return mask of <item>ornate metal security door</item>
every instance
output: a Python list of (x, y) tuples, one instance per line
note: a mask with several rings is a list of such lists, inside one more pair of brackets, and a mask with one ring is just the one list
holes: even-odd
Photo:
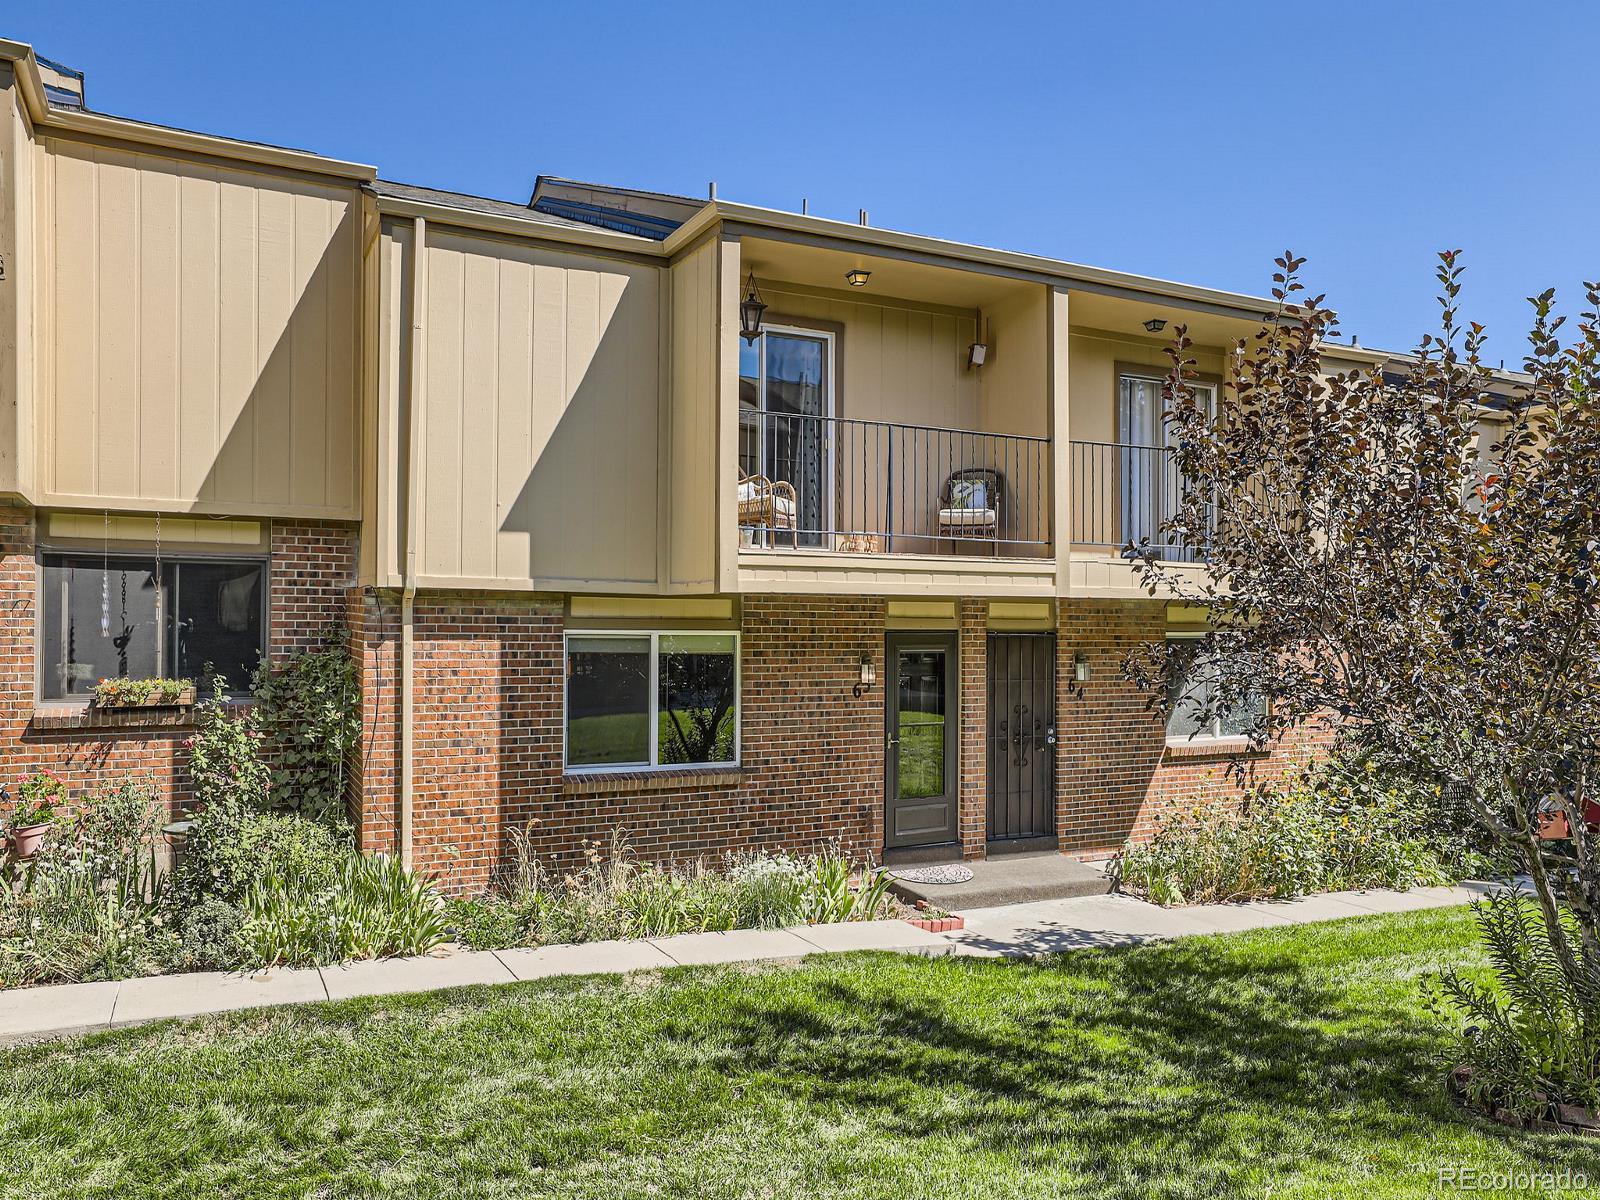
[(988, 674), (987, 837), (991, 842), (1055, 836), (1055, 637), (1049, 634), (991, 635), (988, 640)]

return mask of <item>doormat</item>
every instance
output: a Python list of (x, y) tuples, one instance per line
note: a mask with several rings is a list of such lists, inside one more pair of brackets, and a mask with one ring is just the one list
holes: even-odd
[(892, 877), (908, 883), (938, 885), (963, 883), (973, 879), (973, 871), (964, 865), (956, 864), (942, 864), (892, 870), (888, 872)]

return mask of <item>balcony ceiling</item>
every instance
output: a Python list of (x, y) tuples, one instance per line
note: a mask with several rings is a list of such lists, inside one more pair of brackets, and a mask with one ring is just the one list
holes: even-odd
[[(1069, 320), (1073, 326), (1100, 330), (1150, 342), (1163, 347), (1170, 344), (1176, 326), (1181, 323), (1188, 325), (1190, 337), (1199, 345), (1222, 346), (1230, 344), (1241, 337), (1251, 338), (1260, 326), (1257, 322), (1179, 306), (1169, 301), (1146, 301), (1073, 290), (1069, 299)], [(1144, 328), (1144, 322), (1152, 318), (1164, 318), (1169, 324), (1159, 333), (1151, 333)]]
[[(964, 270), (819, 246), (746, 237), (741, 240), (741, 275), (753, 269), (759, 281), (780, 281), (849, 294), (850, 299), (869, 304), (875, 297), (970, 309), (987, 308), (1004, 301), (1037, 294), (1040, 285), (973, 270)], [(860, 267), (872, 273), (867, 286), (852, 289), (844, 278), (847, 271)]]

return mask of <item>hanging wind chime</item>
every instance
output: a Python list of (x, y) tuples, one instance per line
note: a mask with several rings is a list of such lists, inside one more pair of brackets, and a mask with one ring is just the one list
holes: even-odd
[(110, 638), (109, 557), (108, 547), (110, 523), (108, 510), (103, 510), (103, 526), (102, 597), (100, 625), (102, 638)]
[(158, 511), (155, 515), (154, 541), (155, 545), (155, 621), (157, 645), (161, 645), (161, 633), (164, 628), (163, 621), (163, 601), (161, 543), (161, 515)]

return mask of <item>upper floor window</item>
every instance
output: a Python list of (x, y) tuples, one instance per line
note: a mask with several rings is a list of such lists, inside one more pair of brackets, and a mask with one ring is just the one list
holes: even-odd
[(566, 765), (580, 769), (734, 764), (738, 756), (738, 634), (709, 631), (673, 633), (568, 633), (567, 638)]
[(161, 559), (159, 566), (153, 555), (45, 554), (40, 639), (40, 692), (46, 699), (88, 695), (101, 678), (190, 678), (205, 692), (219, 675), (234, 693), (249, 690), (251, 675), (265, 651), (265, 563), (256, 559)]
[(1217, 672), (1215, 659), (1202, 652), (1202, 642), (1194, 637), (1169, 636), (1167, 643), (1178, 660), (1178, 670), (1170, 677), (1168, 694), (1169, 706), (1166, 734), (1168, 741), (1184, 741), (1194, 738), (1228, 738), (1249, 736), (1265, 723), (1267, 713), (1265, 697), (1253, 693), (1241, 703), (1219, 707), (1215, 696)]

